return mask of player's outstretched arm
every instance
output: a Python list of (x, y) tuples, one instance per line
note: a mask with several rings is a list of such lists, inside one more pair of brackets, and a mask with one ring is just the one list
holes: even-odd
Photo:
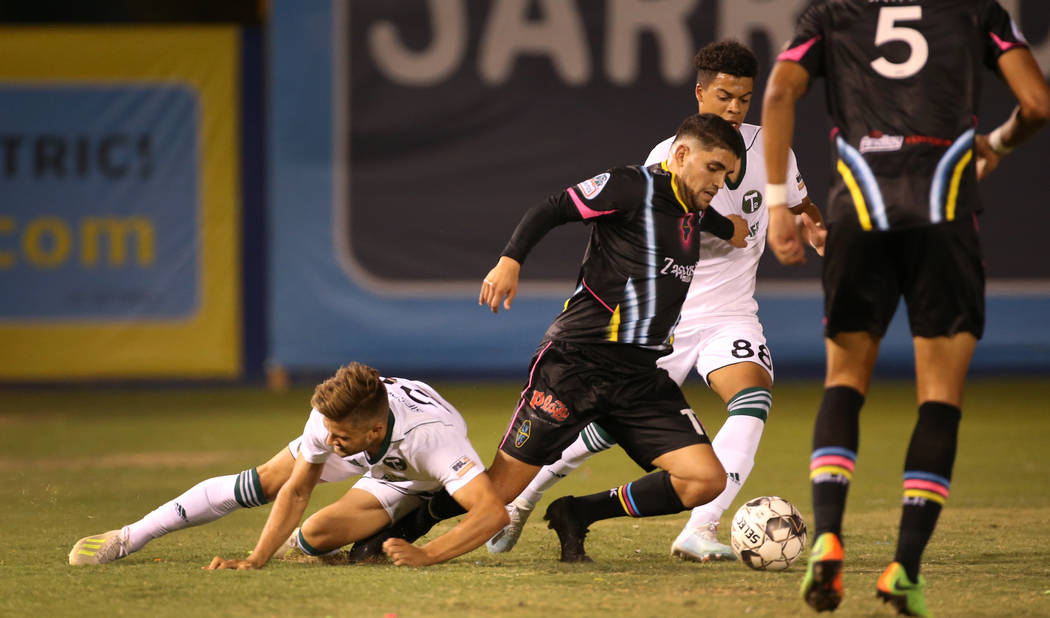
[(518, 288), (519, 276), (521, 266), (519, 262), (507, 256), (502, 256), (494, 268), (490, 270), (483, 280), (479, 296), (479, 305), (488, 306), (493, 313), (497, 313), (501, 300), (506, 311), (510, 309)]
[(312, 491), (320, 480), (323, 464), (312, 464), (301, 455), (297, 459), (290, 478), (279, 491), (269, 516), (255, 548), (247, 559), (225, 559), (216, 555), (209, 565), (203, 568), (207, 570), (232, 569), (241, 570), (252, 570), (262, 568), (293, 531), (302, 518), (308, 504)]
[(1001, 158), (1040, 130), (1050, 119), (1050, 90), (1035, 59), (1027, 48), (1015, 48), (1001, 55), (998, 62), (1001, 74), (1019, 103), (1007, 121), (987, 135), (978, 135), (976, 139), (977, 171), (979, 181), (988, 176), (998, 165)]
[(503, 502), (496, 493), (488, 475), (483, 473), (477, 476), (453, 494), (453, 498), (467, 510), (466, 514), (456, 526), (443, 535), (420, 547), (414, 546), (403, 539), (392, 538), (384, 541), (383, 550), (397, 566), (425, 566), (446, 561), (477, 548), (510, 522)]
[(769, 218), (768, 243), (778, 260), (786, 265), (805, 262), (804, 250), (794, 217), (786, 205), (786, 179), (789, 151), (793, 135), (796, 102), (804, 93), (808, 85), (809, 74), (800, 64), (789, 61), (778, 61), (774, 67), (764, 96), (762, 119), (768, 185), (765, 198), (769, 201)]

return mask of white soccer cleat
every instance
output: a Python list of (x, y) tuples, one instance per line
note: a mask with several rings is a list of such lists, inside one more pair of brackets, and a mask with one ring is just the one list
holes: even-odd
[(671, 545), (671, 555), (676, 556), (689, 561), (706, 562), (713, 560), (736, 560), (735, 554), (730, 546), (720, 543), (717, 538), (718, 523), (710, 523), (699, 526), (686, 526)]
[(305, 555), (300, 548), (298, 544), (298, 536), (301, 528), (297, 527), (275, 552), (274, 556), (281, 559), (289, 559), (303, 555)]
[(80, 539), (74, 546), (69, 555), (69, 565), (96, 565), (108, 563), (122, 558), (128, 555), (123, 531), (118, 529)]
[(509, 552), (515, 545), (520, 537), (524, 525), (534, 509), (535, 505), (527, 500), (519, 496), (512, 503), (505, 505), (510, 519), (510, 523), (494, 535), (490, 540), (486, 542), (486, 546), (490, 553), (502, 553)]

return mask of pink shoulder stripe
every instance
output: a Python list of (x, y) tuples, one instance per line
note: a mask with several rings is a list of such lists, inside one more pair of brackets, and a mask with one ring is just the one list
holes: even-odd
[(993, 32), (989, 32), (989, 34), (1000, 49), (1000, 50), (1004, 52), (1015, 48), (1022, 47), (1027, 47), (1024, 43), (1018, 42), (1010, 42), (1004, 41)]
[(567, 191), (577, 208), (579, 212), (584, 219), (588, 219), (616, 212), (615, 210), (597, 211), (594, 210), (585, 205), (582, 200), (578, 197), (574, 189), (571, 186)]
[(778, 55), (777, 60), (780, 61), (789, 61), (800, 62), (801, 60), (812, 46), (822, 37), (817, 36), (793, 48), (788, 49)]

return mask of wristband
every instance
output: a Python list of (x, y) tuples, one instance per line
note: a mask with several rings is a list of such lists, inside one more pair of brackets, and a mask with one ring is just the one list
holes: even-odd
[(787, 197), (787, 191), (785, 182), (777, 184), (767, 183), (765, 194), (765, 199), (770, 206), (778, 205), (786, 207)]
[(1002, 156), (1007, 154), (1013, 150), (1013, 148), (1006, 145), (1002, 139), (1002, 127), (998, 127), (988, 135), (989, 145), (992, 150), (998, 155)]

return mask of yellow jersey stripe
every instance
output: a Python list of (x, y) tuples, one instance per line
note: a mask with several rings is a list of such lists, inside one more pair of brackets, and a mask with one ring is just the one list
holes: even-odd
[(863, 194), (850, 169), (842, 159), (839, 159), (837, 169), (847, 186), (853, 199), (860, 223), (864, 230), (869, 231), (872, 229), (871, 221)]
[(958, 194), (959, 185), (961, 181), (961, 177), (964, 170), (972, 158), (974, 150), (970, 149), (966, 153), (959, 161), (954, 168), (953, 174), (946, 206), (946, 220), (950, 221), (954, 220)]
[(621, 321), (620, 316), (620, 305), (617, 305), (613, 312), (612, 316), (609, 323), (609, 327), (608, 341), (615, 342), (619, 341), (619, 329)]
[(671, 174), (671, 186), (674, 194), (678, 202), (685, 212), (689, 214), (689, 209), (685, 204), (681, 197), (676, 179), (676, 175), (667, 168), (666, 161), (662, 161), (661, 164), (661, 169)]

